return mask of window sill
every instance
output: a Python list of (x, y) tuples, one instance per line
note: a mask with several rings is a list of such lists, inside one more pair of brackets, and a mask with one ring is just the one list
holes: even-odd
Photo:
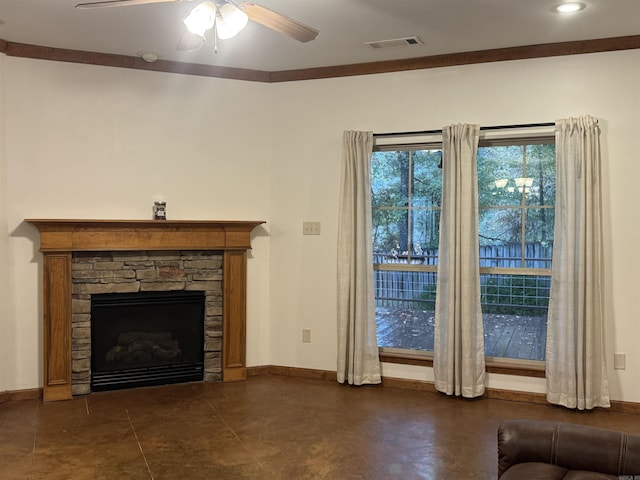
[[(491, 357), (486, 357), (486, 371), (491, 373), (541, 378), (545, 378), (545, 371), (544, 362), (538, 361), (528, 361), (513, 359), (499, 359)], [(379, 358), (381, 362), (433, 367), (433, 353), (414, 353), (396, 352), (385, 350), (379, 350)]]

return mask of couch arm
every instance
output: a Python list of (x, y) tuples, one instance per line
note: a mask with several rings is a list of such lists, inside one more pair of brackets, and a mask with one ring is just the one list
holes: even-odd
[(510, 421), (502, 424), (498, 431), (498, 479), (510, 467), (515, 464), (529, 462), (546, 463), (563, 467), (572, 470), (581, 470), (597, 472), (612, 475), (640, 475), (640, 436), (616, 431), (574, 424), (537, 421)]

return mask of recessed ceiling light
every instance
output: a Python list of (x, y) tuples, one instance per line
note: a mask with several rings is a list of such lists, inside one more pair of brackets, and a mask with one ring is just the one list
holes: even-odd
[(566, 2), (555, 7), (556, 12), (561, 13), (573, 13), (577, 12), (586, 8), (586, 4), (579, 2)]

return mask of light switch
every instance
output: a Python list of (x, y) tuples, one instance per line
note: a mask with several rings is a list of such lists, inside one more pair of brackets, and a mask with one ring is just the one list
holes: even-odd
[(320, 235), (320, 222), (303, 222), (303, 235)]

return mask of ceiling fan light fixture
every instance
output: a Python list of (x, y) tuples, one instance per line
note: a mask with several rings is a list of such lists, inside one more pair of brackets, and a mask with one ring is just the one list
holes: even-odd
[(228, 39), (233, 37), (238, 34), (241, 30), (245, 28), (248, 22), (248, 15), (232, 3), (227, 2), (218, 8), (218, 15), (216, 19), (216, 33), (220, 39)]
[(216, 5), (210, 1), (206, 1), (197, 5), (183, 21), (189, 31), (194, 34), (203, 37), (206, 31), (213, 27), (216, 17)]

